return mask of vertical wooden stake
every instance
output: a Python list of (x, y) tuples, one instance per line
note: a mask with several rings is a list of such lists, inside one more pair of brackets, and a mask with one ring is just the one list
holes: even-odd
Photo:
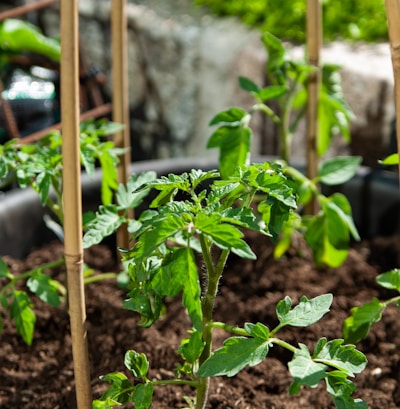
[[(307, 178), (312, 179), (317, 176), (318, 168), (317, 139), (318, 141), (318, 112), (320, 85), (320, 53), (322, 41), (322, 17), (321, 0), (307, 0), (307, 54), (308, 64), (312, 65), (316, 67), (316, 71), (309, 75), (307, 87), (308, 88), (307, 119)], [(312, 200), (306, 210), (308, 214), (315, 214), (317, 211), (317, 200)]]
[(78, 0), (61, 0), (60, 5), (61, 35), (61, 107), (63, 144), (62, 148), (63, 162), (63, 195), (65, 246), (65, 256), (67, 272), (69, 308), (70, 319), (77, 403), (77, 409), (88, 409), (92, 407), (92, 401), (86, 327), (86, 319), (83, 274), (82, 214), (81, 196), (80, 139), (79, 81), (78, 42)]
[[(112, 81), (113, 93), (112, 97), (113, 109), (113, 121), (124, 125), (124, 129), (116, 134), (115, 133), (114, 140), (116, 147), (127, 149), (126, 153), (120, 157), (120, 163), (118, 167), (118, 173), (119, 183), (125, 184), (129, 176), (130, 154), (130, 134), (129, 111), (128, 86), (128, 79), (127, 56), (128, 52), (127, 45), (127, 28), (126, 5), (126, 0), (112, 0)], [(129, 245), (129, 235), (124, 225), (117, 231), (117, 246), (127, 248)], [(133, 217), (133, 210), (130, 216)]]
[[(399, 153), (400, 147), (400, 0), (385, 0), (387, 17), (391, 52), (394, 77), (394, 92), (396, 112), (396, 122), (397, 144), (397, 150)], [(399, 164), (399, 173), (400, 171), (400, 162)]]

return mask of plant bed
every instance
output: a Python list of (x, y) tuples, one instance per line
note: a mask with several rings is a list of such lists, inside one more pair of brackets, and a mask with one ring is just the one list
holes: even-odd
[[(399, 240), (397, 236), (363, 241), (353, 246), (346, 262), (337, 269), (317, 269), (305, 250), (301, 256), (292, 250), (287, 256), (277, 260), (272, 257), (272, 248), (267, 238), (249, 234), (246, 239), (259, 256), (258, 260), (240, 260), (234, 256), (229, 259), (228, 268), (224, 274), (220, 294), (221, 303), (217, 301), (215, 317), (233, 325), (241, 325), (246, 321), (275, 322), (275, 303), (288, 294), (295, 302), (303, 295), (310, 297), (329, 292), (335, 295), (331, 311), (319, 322), (309, 328), (285, 330), (284, 339), (295, 343), (297, 338), (312, 346), (323, 334), (329, 338), (341, 338), (342, 323), (353, 306), (370, 300), (374, 296), (384, 299), (389, 293), (374, 282), (377, 274), (399, 265)], [(0, 352), (0, 408), (75, 408), (75, 397), (68, 314), (65, 308), (53, 308), (37, 302), (37, 321), (33, 345), (26, 346), (9, 321), (5, 320)], [(148, 355), (151, 365), (151, 378), (169, 378), (178, 359), (175, 352), (189, 322), (180, 323), (182, 306), (180, 300), (170, 298), (165, 316), (150, 329), (138, 328), (135, 314), (120, 307), (125, 295), (111, 280), (87, 286), (88, 335), (92, 370), (93, 393), (97, 398), (107, 386), (98, 378), (111, 370), (123, 370), (123, 357), (127, 349), (133, 348)], [(276, 347), (260, 365), (246, 369), (233, 378), (219, 377), (212, 382), (209, 408), (334, 408), (326, 393), (306, 388), (298, 395), (289, 397), (287, 390), (291, 381), (284, 363), (291, 358)], [(381, 322), (374, 326), (369, 337), (357, 347), (367, 355), (369, 363), (366, 369), (356, 377), (356, 396), (363, 397), (371, 409), (394, 408), (400, 406), (400, 392), (397, 385), (400, 362), (398, 309), (391, 307), (386, 310)], [(55, 242), (34, 251), (24, 261), (8, 258), (8, 262), (15, 273), (51, 260), (62, 254), (63, 249), (60, 243)], [(184, 408), (183, 394), (192, 392), (181, 387), (166, 386), (156, 389), (152, 408)], [(115, 268), (115, 260), (109, 247), (97, 246), (85, 253), (85, 261), (100, 272)], [(63, 280), (66, 271), (62, 268), (53, 272), (53, 277)], [(221, 344), (224, 334), (216, 331), (215, 345)]]
[[(326, 293), (334, 294), (332, 309), (320, 322), (307, 328), (282, 330), (282, 338), (295, 345), (300, 340), (312, 348), (322, 335), (329, 339), (342, 338), (342, 325), (352, 307), (369, 301), (373, 296), (386, 300), (391, 293), (377, 285), (374, 279), (377, 275), (400, 265), (398, 237), (379, 238), (354, 244), (344, 265), (336, 269), (316, 268), (308, 249), (305, 245), (277, 260), (272, 257), (273, 248), (269, 238), (249, 232), (246, 237), (258, 260), (243, 260), (231, 254), (222, 280), (215, 310), (215, 320), (224, 320), (227, 324), (243, 326), (244, 322), (267, 322), (274, 326), (276, 322), (275, 304), (287, 295), (291, 297), (295, 305), (303, 294), (310, 298)], [(0, 365), (0, 408), (71, 408), (76, 407), (68, 312), (65, 305), (55, 309), (35, 299), (37, 319), (32, 346), (25, 345), (12, 323), (4, 316), (4, 328), (1, 336)], [(106, 281), (86, 286), (89, 344), (94, 398), (98, 398), (108, 386), (99, 377), (112, 371), (124, 371), (123, 361), (126, 350), (134, 349), (147, 355), (151, 365), (151, 379), (167, 379), (172, 377), (179, 358), (176, 351), (190, 324), (179, 299), (168, 299), (166, 315), (149, 329), (139, 328), (137, 314), (122, 308), (122, 302), (126, 297), (126, 291), (118, 289), (114, 281)], [(278, 348), (271, 349), (266, 360), (254, 367), (246, 369), (233, 378), (218, 377), (211, 384), (209, 408), (295, 408), (302, 407), (334, 408), (327, 394), (321, 390), (304, 388), (299, 395), (289, 396), (288, 389), (291, 381), (285, 364), (291, 359), (290, 354)], [(355, 396), (364, 399), (371, 408), (396, 408), (400, 402), (400, 394), (397, 389), (399, 358), (397, 336), (399, 328), (397, 309), (392, 306), (385, 311), (382, 321), (374, 326), (371, 335), (356, 347), (367, 355), (369, 363), (364, 372), (355, 378), (357, 387)], [(12, 220), (25, 220), (18, 216), (18, 207), (26, 214), (26, 209), (30, 210), (30, 226), (35, 226), (34, 243), (26, 232), (12, 242), (17, 244), (14, 256), (5, 258), (13, 273), (19, 273), (59, 258), (63, 251), (61, 242), (54, 242), (42, 248), (40, 244), (48, 241), (49, 237), (41, 220), (43, 211), (36, 195), (22, 191), (7, 194), (0, 205), (0, 214), (9, 215), (9, 210), (14, 209)], [(214, 167), (216, 162), (202, 159), (175, 160), (173, 168), (168, 160), (134, 164), (131, 170), (137, 174), (152, 168), (160, 175), (171, 171), (178, 174), (191, 167), (206, 169)], [(192, 396), (194, 392), (181, 386), (163, 386), (155, 390), (152, 408), (185, 407), (184, 395)], [(99, 272), (117, 271), (115, 252), (102, 245), (85, 250), (85, 262)], [(89, 178), (83, 177), (84, 208), (94, 208), (98, 204), (100, 172)], [(376, 180), (370, 177), (366, 178), (364, 170), (352, 182), (351, 192), (363, 191), (365, 182), (374, 192)], [(0, 221), (4, 246), (11, 240), (10, 232), (19, 230), (16, 225), (10, 230), (7, 216)], [(51, 277), (65, 283), (65, 268), (58, 268), (51, 273)], [(214, 348), (222, 344), (225, 333), (215, 328)], [(395, 193), (391, 179), (382, 190)], [(17, 260), (23, 258), (32, 245), (36, 248), (22, 261)], [(14, 204), (17, 197), (22, 198), (19, 205)]]

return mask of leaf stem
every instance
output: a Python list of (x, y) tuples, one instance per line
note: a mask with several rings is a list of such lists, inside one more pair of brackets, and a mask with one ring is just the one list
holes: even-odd
[(294, 346), (285, 341), (278, 338), (273, 338), (275, 337), (271, 338), (270, 338), (269, 342), (272, 343), (276, 344), (292, 352), (293, 353), (295, 353), (296, 349)]
[(117, 277), (117, 275), (118, 274), (109, 272), (110, 273), (105, 273), (99, 274), (85, 278), (84, 281), (85, 284), (89, 284), (105, 280), (109, 279), (113, 279)]
[[(30, 277), (37, 271), (42, 271), (47, 269), (51, 269), (62, 266), (65, 263), (64, 258), (62, 258), (56, 261), (50, 262), (39, 267), (26, 271), (23, 273), (17, 276), (13, 276), (9, 283), (4, 286), (0, 291), (0, 295), (5, 294), (9, 287), (14, 287), (17, 282), (21, 281)], [(60, 293), (64, 295), (65, 295), (66, 291), (64, 286), (60, 283), (59, 289)]]
[(165, 380), (153, 381), (149, 381), (154, 385), (185, 385), (190, 386), (196, 388), (199, 386), (199, 382), (198, 381), (194, 381), (178, 379), (172, 379), (170, 380)]
[(215, 328), (219, 328), (236, 335), (244, 336), (249, 337), (249, 334), (242, 328), (229, 325), (222, 322), (213, 322), (212, 325)]

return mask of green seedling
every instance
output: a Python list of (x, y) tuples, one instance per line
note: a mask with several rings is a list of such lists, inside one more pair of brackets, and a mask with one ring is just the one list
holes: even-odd
[[(357, 307), (353, 307), (351, 310), (351, 315), (344, 321), (343, 328), (343, 337), (349, 342), (357, 343), (367, 337), (373, 325), (381, 320), (384, 310), (391, 304), (395, 304), (400, 309), (400, 295), (397, 295), (385, 301), (380, 300), (375, 297), (369, 302)], [(377, 283), (382, 287), (400, 294), (400, 270), (394, 269), (377, 276), (376, 279)]]
[[(34, 144), (20, 145), (16, 139), (0, 145), (0, 177), (3, 181), (3, 187), (10, 183), (16, 183), (19, 188), (31, 188), (36, 191), (40, 198), (41, 204), (51, 210), (53, 217), (46, 215), (45, 222), (62, 241), (63, 239), (62, 156), (62, 138), (59, 132), (54, 132)], [(66, 289), (63, 284), (51, 278), (47, 271), (65, 265), (63, 256), (60, 260), (41, 266), (18, 275), (12, 274), (4, 261), (0, 259), (0, 304), (4, 309), (9, 310), (10, 316), (14, 322), (19, 333), (27, 344), (31, 344), (33, 338), (35, 321), (36, 317), (32, 308), (33, 304), (30, 294), (34, 294), (43, 301), (53, 306), (59, 306), (65, 298)], [(101, 121), (96, 122), (90, 121), (82, 124), (80, 141), (81, 159), (82, 166), (88, 175), (93, 175), (97, 165), (102, 168), (102, 177), (101, 194), (104, 205), (111, 203), (114, 193), (118, 186), (116, 165), (123, 150), (115, 148), (113, 143), (105, 137), (121, 129), (120, 125), (111, 122)], [(93, 276), (93, 271), (85, 267), (85, 282), (91, 282), (116, 277), (116, 273), (106, 273)], [(91, 220), (88, 215), (83, 220)], [(2, 327), (0, 322), (0, 334)]]
[[(270, 33), (266, 32), (262, 37), (263, 43), (268, 54), (268, 60), (266, 66), (266, 72), (270, 85), (261, 88), (250, 79), (245, 77), (239, 77), (239, 85), (256, 99), (255, 103), (242, 120), (248, 122), (256, 112), (262, 112), (272, 120), (278, 129), (280, 144), (280, 158), (286, 162), (290, 162), (292, 140), (300, 122), (305, 117), (308, 94), (307, 87), (307, 78), (316, 68), (303, 62), (299, 62), (290, 58), (282, 42)], [(350, 142), (350, 133), (349, 124), (353, 114), (345, 102), (341, 86), (341, 78), (339, 72), (339, 66), (333, 65), (323, 65), (322, 70), (322, 78), (320, 90), (318, 110), (318, 130), (317, 151), (320, 158), (326, 153), (334, 136), (338, 134), (342, 135), (346, 142)], [(272, 100), (276, 101), (278, 108), (276, 113), (268, 104)]]
[[(231, 252), (242, 258), (255, 259), (255, 255), (244, 239), (244, 232), (249, 229), (267, 237), (276, 237), (282, 224), (292, 218), (297, 206), (293, 182), (279, 163), (265, 163), (239, 166), (229, 177), (221, 178), (219, 172), (196, 170), (180, 175), (172, 174), (150, 181), (145, 177), (130, 194), (132, 198), (151, 189), (159, 192), (149, 206), (129, 228), (136, 242), (133, 247), (122, 251), (129, 278), (127, 298), (124, 302), (124, 307), (141, 315), (140, 325), (149, 327), (162, 316), (164, 298), (181, 295), (183, 304), (191, 321), (188, 338), (183, 339), (178, 351), (181, 357), (176, 369), (177, 378), (160, 380), (148, 378), (149, 363), (145, 355), (135, 350), (127, 351), (124, 364), (132, 374), (134, 381), (121, 372), (114, 372), (102, 377), (111, 385), (102, 397), (94, 401), (94, 408), (108, 408), (133, 402), (136, 408), (151, 408), (154, 388), (161, 385), (175, 384), (192, 386), (196, 392), (191, 408), (206, 408), (210, 378), (214, 376), (233, 376), (246, 367), (256, 365), (266, 358), (271, 347), (275, 345), (288, 350), (294, 355), (288, 369), (293, 378), (289, 393), (298, 393), (303, 385), (313, 387), (323, 380), (337, 408), (366, 408), (364, 402), (350, 397), (355, 387), (349, 378), (362, 371), (366, 364), (366, 357), (352, 345), (345, 345), (341, 339), (329, 341), (322, 337), (311, 351), (305, 344), (291, 345), (279, 337), (279, 331), (286, 326), (303, 327), (314, 324), (328, 312), (332, 301), (332, 294), (327, 294), (311, 299), (303, 296), (295, 307), (287, 296), (276, 305), (276, 312), (279, 323), (275, 328), (263, 323), (246, 323), (242, 329), (214, 321), (213, 313), (221, 277)], [(231, 334), (220, 349), (212, 350), (212, 336), (214, 328), (221, 328)], [(254, 203), (254, 198), (261, 193), (261, 197)], [(98, 215), (101, 219), (105, 213), (99, 211)], [(91, 228), (86, 235), (92, 236)]]

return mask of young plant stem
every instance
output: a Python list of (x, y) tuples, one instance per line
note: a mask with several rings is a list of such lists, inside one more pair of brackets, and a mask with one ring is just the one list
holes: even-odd
[[(202, 300), (203, 330), (203, 340), (205, 344), (204, 348), (199, 360), (199, 367), (210, 357), (212, 345), (213, 313), (219, 282), (228, 256), (230, 252), (229, 250), (223, 250), (220, 255), (216, 266), (212, 260), (210, 244), (204, 235), (199, 235), (200, 242), (208, 276), (207, 288), (204, 296)], [(210, 380), (210, 377), (199, 378), (199, 383), (197, 387), (196, 405), (196, 409), (205, 409), (207, 403)]]
[[(0, 295), (6, 293), (9, 287), (14, 287), (17, 282), (30, 278), (36, 271), (40, 270), (42, 271), (47, 269), (51, 269), (62, 266), (65, 262), (64, 258), (59, 259), (61, 260), (54, 261), (43, 265), (39, 268), (32, 269), (25, 272), (15, 277), (14, 276), (10, 277), (10, 282), (3, 287), (0, 292)], [(59, 283), (58, 288), (59, 292), (64, 296), (66, 295), (66, 290), (63, 285)]]
[(299, 79), (297, 75), (287, 93), (282, 101), (280, 105), (281, 113), (281, 120), (279, 124), (279, 128), (281, 141), (281, 157), (286, 163), (290, 163), (290, 159), (291, 151), (290, 153), (292, 134), (290, 128), (290, 116), (292, 111), (293, 101), (296, 94)]

